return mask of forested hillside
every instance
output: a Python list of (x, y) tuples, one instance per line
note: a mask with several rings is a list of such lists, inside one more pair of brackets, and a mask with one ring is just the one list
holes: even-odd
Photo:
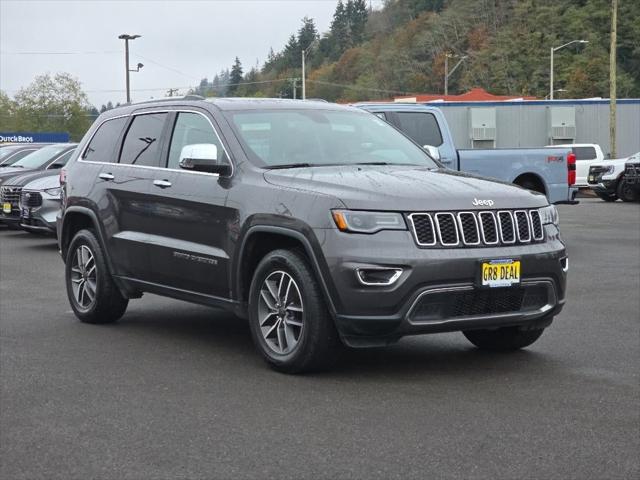
[[(337, 5), (329, 32), (317, 32), (313, 19), (305, 18), (298, 32), (292, 34), (286, 46), (279, 52), (270, 51), (264, 65), (245, 69), (237, 58), (232, 68), (215, 76), (213, 80), (204, 79), (193, 91), (208, 96), (217, 95), (293, 97), (294, 78), (298, 78), (296, 94), (300, 97), (301, 49), (307, 49), (307, 96), (346, 101), (385, 98), (406, 93), (443, 92), (445, 55), (450, 54), (450, 67), (462, 56), (467, 57), (449, 80), (449, 93), (458, 93), (474, 87), (482, 87), (495, 94), (546, 96), (549, 88), (549, 48), (577, 39), (589, 40), (587, 45), (576, 44), (556, 52), (555, 71), (555, 88), (563, 89), (560, 98), (607, 97), (609, 93), (609, 66), (610, 0), (388, 0), (380, 10), (370, 10), (367, 0), (350, 0)], [(619, 0), (618, 25), (618, 97), (640, 97), (640, 0)]]

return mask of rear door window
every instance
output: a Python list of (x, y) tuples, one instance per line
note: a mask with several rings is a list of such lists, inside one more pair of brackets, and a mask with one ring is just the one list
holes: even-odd
[(161, 136), (168, 113), (155, 113), (153, 114), (142, 114), (135, 116), (125, 136), (120, 157), (120, 163), (134, 165), (160, 167), (161, 163)]
[(596, 152), (594, 147), (573, 147), (572, 149), (577, 161), (586, 160), (592, 160), (596, 159)]
[(82, 159), (89, 161), (106, 162), (116, 162), (116, 145), (122, 131), (127, 121), (126, 117), (119, 118), (108, 120), (101, 125), (95, 133), (84, 152)]
[(415, 142), (422, 146), (429, 145), (437, 147), (441, 146), (443, 142), (441, 131), (434, 115), (430, 113), (414, 112), (397, 112), (391, 119), (394, 124)]

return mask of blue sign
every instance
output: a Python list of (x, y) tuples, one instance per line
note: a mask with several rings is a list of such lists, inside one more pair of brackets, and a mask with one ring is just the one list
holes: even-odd
[(65, 132), (0, 132), (0, 144), (5, 143), (19, 143), (23, 144), (30, 143), (65, 143), (69, 142), (69, 134)]

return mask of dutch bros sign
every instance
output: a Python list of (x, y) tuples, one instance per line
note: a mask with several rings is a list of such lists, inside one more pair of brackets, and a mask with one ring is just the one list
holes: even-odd
[(0, 144), (3, 143), (65, 143), (69, 142), (69, 134), (65, 132), (0, 132)]

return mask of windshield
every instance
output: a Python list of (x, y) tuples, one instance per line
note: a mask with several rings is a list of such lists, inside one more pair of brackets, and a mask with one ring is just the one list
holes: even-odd
[(12, 154), (21, 148), (20, 146), (8, 146), (0, 149), (0, 161)]
[(14, 164), (12, 165), (15, 167), (20, 167), (30, 169), (36, 169), (45, 165), (63, 151), (68, 148), (68, 145), (51, 145), (43, 148), (26, 156)]
[(262, 167), (342, 165), (373, 164), (417, 165), (436, 169), (439, 165), (420, 148), (384, 121), (372, 114), (364, 112), (317, 110), (270, 110), (268, 111), (244, 111), (230, 112), (228, 116), (238, 138), (252, 163)]

